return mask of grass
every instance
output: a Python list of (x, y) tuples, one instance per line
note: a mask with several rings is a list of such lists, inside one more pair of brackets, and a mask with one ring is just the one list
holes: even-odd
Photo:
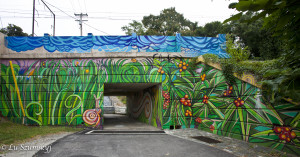
[(15, 144), (23, 142), (32, 138), (34, 138), (38, 136), (44, 136), (49, 134), (53, 134), (63, 132), (76, 132), (82, 130), (82, 128), (69, 127), (61, 126), (27, 126), (19, 124), (14, 123), (3, 119), (1, 117), (0, 122), (0, 146), (3, 145)]
[(126, 96), (117, 96), (118, 99), (124, 104), (126, 104)]

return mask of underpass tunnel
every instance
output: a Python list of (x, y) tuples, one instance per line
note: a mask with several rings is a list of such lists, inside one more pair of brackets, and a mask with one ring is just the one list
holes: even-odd
[[(154, 130), (161, 129), (162, 106), (161, 91), (160, 89), (162, 84), (158, 83), (105, 83), (104, 86), (104, 104), (103, 108), (104, 112), (103, 118), (104, 117), (103, 129), (106, 130)], [(105, 104), (105, 100), (107, 96), (126, 96), (126, 112), (119, 113), (119, 107), (114, 104), (113, 105), (117, 114), (111, 114), (114, 112), (110, 112), (107, 105)]]

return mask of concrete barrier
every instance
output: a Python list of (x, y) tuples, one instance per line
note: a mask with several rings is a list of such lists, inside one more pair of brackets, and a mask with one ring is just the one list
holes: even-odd
[(104, 114), (114, 114), (115, 112), (115, 108), (112, 106), (104, 106), (103, 109)]
[(115, 107), (115, 113), (122, 114), (126, 114), (126, 107)]

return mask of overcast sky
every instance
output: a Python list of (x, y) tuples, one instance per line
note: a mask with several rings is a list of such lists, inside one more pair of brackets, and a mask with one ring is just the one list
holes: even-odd
[[(177, 12), (182, 13), (184, 17), (202, 26), (209, 22), (216, 21), (222, 21), (238, 12), (232, 9), (228, 9), (228, 5), (233, 2), (237, 2), (239, 0), (167, 0), (97, 0), (43, 0), (50, 4), (49, 6), (56, 15), (56, 27), (55, 36), (76, 36), (80, 35), (79, 24), (75, 20), (74, 13), (87, 13), (88, 17), (83, 19), (88, 20), (83, 26), (83, 35), (87, 35), (87, 33), (92, 33), (95, 35), (122, 35), (126, 34), (120, 28), (134, 20), (141, 21), (143, 17), (152, 14), (157, 15), (164, 9), (172, 7), (175, 7)], [(32, 34), (32, 20), (33, 0), (0, 0), (0, 28), (6, 27), (10, 23), (21, 27), (25, 33)], [(41, 0), (36, 0), (36, 11), (35, 34), (38, 36), (42, 36), (46, 33), (53, 34), (53, 18), (51, 14), (44, 5)]]

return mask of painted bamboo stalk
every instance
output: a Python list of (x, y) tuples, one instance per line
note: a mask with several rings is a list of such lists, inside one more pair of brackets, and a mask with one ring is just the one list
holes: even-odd
[(23, 115), (25, 118), (25, 114), (21, 98), (19, 90), (17, 83), (17, 81), (14, 73), (13, 64), (12, 66), (12, 61), (9, 61), (11, 70), (12, 71), (12, 75), (14, 80), (15, 87), (17, 94), (20, 106), (22, 110)]

